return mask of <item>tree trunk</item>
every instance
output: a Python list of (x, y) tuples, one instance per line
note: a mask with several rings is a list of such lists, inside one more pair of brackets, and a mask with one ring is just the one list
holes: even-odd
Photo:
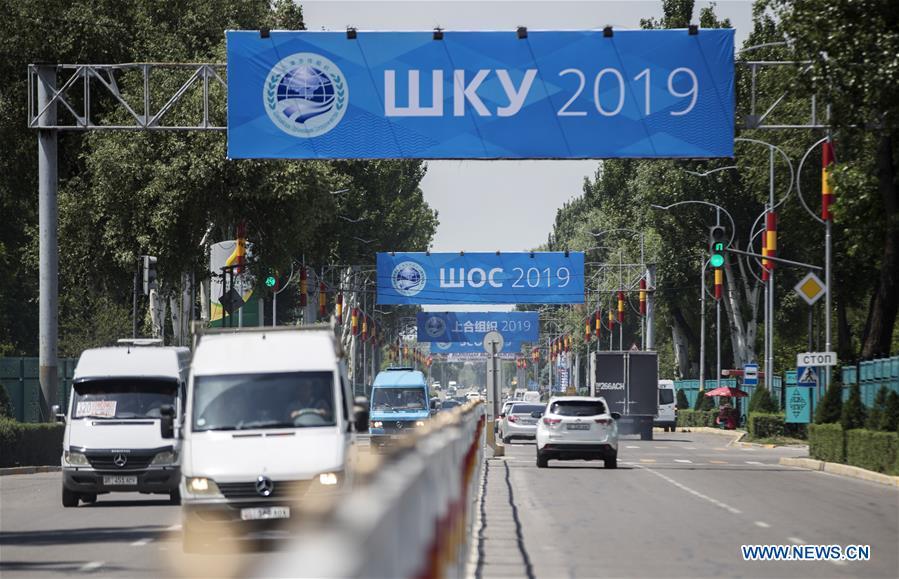
[(692, 378), (697, 372), (698, 368), (698, 364), (691, 363), (690, 348), (691, 344), (698, 357), (698, 341), (688, 324), (679, 305), (675, 305), (671, 307), (672, 321), (672, 335), (675, 359), (680, 377), (681, 378)]
[(879, 187), (885, 213), (886, 233), (881, 264), (880, 280), (874, 292), (869, 309), (860, 358), (865, 359), (889, 355), (893, 331), (899, 306), (899, 189), (896, 182), (896, 168), (893, 161), (893, 134), (887, 133), (881, 136), (878, 148), (878, 158), (877, 167)]
[(838, 359), (845, 362), (855, 359), (855, 352), (852, 346), (852, 337), (851, 328), (849, 324), (846, 305), (844, 296), (840, 295), (836, 301), (837, 311), (838, 333), (837, 348), (838, 346)]
[(209, 298), (210, 286), (209, 278), (200, 282), (200, 316), (203, 321), (210, 321), (210, 302)]
[(153, 338), (158, 338), (164, 341), (165, 320), (167, 308), (166, 300), (161, 294), (160, 289), (151, 289), (149, 297), (149, 303), (151, 319), (152, 333)]

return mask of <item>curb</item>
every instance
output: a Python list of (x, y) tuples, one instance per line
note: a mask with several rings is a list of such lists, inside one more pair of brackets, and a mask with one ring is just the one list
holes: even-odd
[(899, 487), (899, 476), (892, 476), (849, 465), (838, 463), (827, 462), (814, 459), (802, 458), (782, 457), (778, 460), (781, 465), (797, 467), (815, 471), (819, 471), (841, 476), (858, 479), (894, 487)]
[(729, 445), (733, 445), (754, 444), (740, 442), (743, 438), (747, 436), (748, 432), (741, 430), (725, 430), (707, 427), (682, 427), (680, 432), (691, 432), (707, 434), (712, 434), (720, 436), (726, 436), (731, 438)]
[(57, 472), (61, 470), (61, 466), (28, 466), (24, 467), (20, 467), (0, 468), (0, 476), (15, 475), (23, 475), (40, 473)]

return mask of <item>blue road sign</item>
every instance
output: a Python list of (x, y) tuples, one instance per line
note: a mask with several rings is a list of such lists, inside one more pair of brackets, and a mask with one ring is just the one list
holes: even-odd
[[(430, 354), (478, 354), (487, 355), (484, 347), (483, 340), (469, 342), (430, 342)], [(504, 343), (502, 350), (498, 353), (521, 353), (521, 343), (509, 342)]]
[(787, 386), (785, 396), (786, 405), (785, 410), (785, 422), (790, 423), (807, 423), (811, 422), (812, 408), (812, 389), (800, 386)]
[(758, 369), (759, 367), (757, 363), (753, 363), (749, 364), (745, 364), (743, 370), (743, 385), (748, 386), (753, 386), (758, 384)]
[(522, 39), (514, 31), (445, 31), (441, 40), (433, 40), (433, 32), (358, 32), (351, 40), (345, 32), (274, 31), (264, 37), (257, 31), (227, 31), (228, 101), (228, 157), (233, 158), (322, 158), (530, 159), (539, 158), (704, 158), (733, 156), (734, 120), (734, 29), (703, 29), (693, 36), (684, 30), (616, 30), (613, 37), (605, 37), (601, 30), (531, 31)]
[(584, 302), (584, 254), (579, 252), (489, 253), (396, 253), (377, 253), (377, 304), (512, 304), (535, 303), (571, 304)]
[(482, 341), (485, 334), (491, 331), (498, 331), (507, 342), (532, 342), (538, 340), (539, 330), (539, 312), (418, 312), (417, 317), (417, 342), (465, 342)]
[(818, 371), (818, 367), (809, 366), (801, 367), (797, 367), (797, 386), (806, 387), (817, 387), (819, 382)]

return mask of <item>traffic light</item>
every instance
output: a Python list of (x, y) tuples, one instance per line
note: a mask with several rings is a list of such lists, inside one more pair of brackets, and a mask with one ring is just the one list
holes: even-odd
[(710, 226), (709, 241), (710, 239), (710, 265), (714, 268), (719, 268), (723, 266), (725, 261), (724, 253), (725, 249), (725, 241), (726, 231), (724, 227), (719, 225)]
[(158, 287), (157, 280), (157, 273), (156, 269), (157, 259), (155, 256), (148, 256), (141, 256), (142, 266), (142, 274), (143, 294), (148, 295), (151, 289), (155, 289)]

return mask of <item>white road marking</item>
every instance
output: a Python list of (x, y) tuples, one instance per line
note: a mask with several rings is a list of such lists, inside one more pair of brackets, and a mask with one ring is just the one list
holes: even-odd
[(659, 477), (682, 490), (708, 502), (733, 514), (741, 514), (741, 511), (729, 505), (693, 489), (653, 469), (637, 464), (636, 467), (647, 471)]
[(675, 462), (682, 463), (692, 464), (692, 461), (687, 459), (674, 459)]
[(746, 464), (755, 465), (764, 465), (764, 463), (757, 461), (746, 461), (745, 460)]
[(663, 446), (655, 446), (652, 448), (657, 449), (666, 450), (671, 447)]
[(637, 446), (627, 446), (624, 448), (631, 449), (638, 449), (641, 447)]
[(179, 524), (169, 526), (166, 530), (171, 532), (180, 531), (183, 527)]
[(770, 526), (769, 524), (762, 521), (755, 521), (755, 525), (762, 528), (770, 528)]
[(788, 537), (788, 540), (793, 543), (798, 544), (804, 544), (807, 542), (806, 541), (800, 538), (794, 537)]
[(148, 538), (143, 538), (135, 541), (131, 543), (131, 546), (136, 547), (144, 546), (148, 544), (153, 541), (153, 540), (154, 539), (146, 537)]
[(689, 446), (687, 447), (682, 447), (683, 449), (690, 450), (694, 450), (698, 449), (695, 447)]
[(103, 566), (105, 562), (103, 561), (94, 561), (87, 563), (81, 567), (80, 567), (79, 571), (84, 572), (91, 572)]

